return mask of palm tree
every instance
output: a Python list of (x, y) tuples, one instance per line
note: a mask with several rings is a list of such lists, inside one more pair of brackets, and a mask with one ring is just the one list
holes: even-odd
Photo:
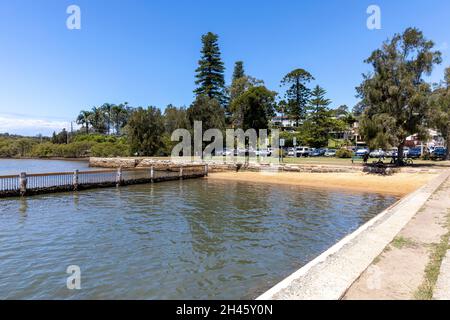
[(76, 123), (85, 127), (86, 133), (87, 134), (89, 134), (89, 129), (90, 119), (92, 115), (92, 112), (83, 110), (84, 111), (81, 111), (76, 120)]
[(95, 132), (103, 134), (107, 130), (105, 122), (105, 114), (101, 107), (93, 107), (92, 110), (91, 114), (89, 118), (89, 121)]
[(104, 121), (106, 125), (107, 129), (107, 134), (110, 134), (111, 125), (112, 119), (111, 120), (112, 116), (111, 114), (112, 112), (112, 108), (116, 106), (114, 104), (104, 103), (100, 108), (103, 113), (104, 117)]
[(126, 125), (129, 115), (129, 109), (127, 101), (123, 104), (117, 105), (113, 105), (111, 109), (111, 121), (114, 126), (115, 131), (116, 135), (120, 135), (120, 129), (124, 127)]

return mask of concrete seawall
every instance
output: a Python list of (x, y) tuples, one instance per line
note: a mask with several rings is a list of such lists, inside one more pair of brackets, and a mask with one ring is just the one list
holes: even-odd
[(407, 196), (349, 235), (315, 259), (276, 285), (258, 298), (258, 300), (283, 300), (287, 299), (294, 300), (336, 300), (341, 299), (347, 290), (392, 241), (407, 223), (413, 218), (426, 202), (450, 176), (448, 171), (441, 174), (426, 185)]

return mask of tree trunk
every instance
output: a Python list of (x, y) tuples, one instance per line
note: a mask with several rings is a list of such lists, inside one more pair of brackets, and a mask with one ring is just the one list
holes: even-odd
[(450, 132), (448, 132), (447, 135), (445, 142), (446, 150), (446, 155), (445, 159), (448, 160), (450, 160)]
[(404, 142), (403, 142), (398, 146), (398, 150), (397, 165), (401, 166), (400, 165), (402, 164), (404, 156)]

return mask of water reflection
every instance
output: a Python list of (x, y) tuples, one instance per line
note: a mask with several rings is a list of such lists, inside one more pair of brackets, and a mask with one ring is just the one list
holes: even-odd
[(27, 217), (28, 203), (27, 198), (25, 197), (21, 197), (19, 201), (20, 205), (19, 206), (19, 212), (20, 212), (22, 217), (25, 218)]
[[(241, 182), (223, 182), (200, 179), (117, 188), (92, 190), (19, 199), (0, 199), (0, 298), (52, 298), (97, 299), (104, 298), (167, 299), (252, 298), (312, 259), (395, 201), (394, 197), (371, 194), (359, 194), (305, 189), (300, 187), (263, 185)], [(83, 291), (73, 292), (64, 289), (66, 267), (71, 264), (79, 265), (83, 271)]]

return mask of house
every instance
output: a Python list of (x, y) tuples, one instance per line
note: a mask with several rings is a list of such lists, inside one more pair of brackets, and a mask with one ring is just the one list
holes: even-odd
[(293, 119), (287, 116), (276, 116), (271, 119), (271, 124), (274, 126), (282, 128), (289, 128), (296, 127), (296, 121)]
[(428, 148), (441, 147), (445, 146), (445, 141), (443, 137), (437, 130), (429, 129), (428, 130), (428, 139), (425, 141), (420, 141), (417, 134), (410, 136), (406, 138), (406, 146), (411, 148), (418, 147), (423, 145), (423, 146)]

